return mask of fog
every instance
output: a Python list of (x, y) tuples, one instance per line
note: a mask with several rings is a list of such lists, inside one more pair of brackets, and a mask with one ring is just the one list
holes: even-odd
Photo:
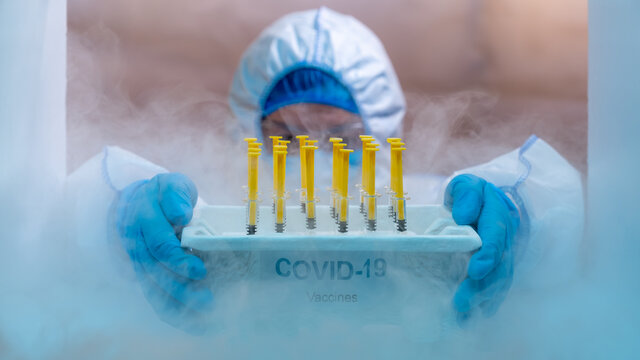
[[(210, 325), (206, 334), (195, 336), (166, 324), (154, 313), (133, 275), (129, 259), (118, 243), (93, 241), (104, 238), (104, 213), (83, 213), (86, 223), (70, 216), (78, 198), (61, 199), (75, 190), (46, 165), (58, 160), (36, 155), (55, 149), (66, 156), (68, 174), (76, 171), (107, 145), (120, 146), (170, 170), (183, 172), (195, 181), (202, 201), (212, 204), (242, 204), (245, 163), (243, 144), (230, 134), (235, 122), (226, 102), (230, 78), (242, 51), (264, 26), (289, 11), (317, 6), (316, 2), (280, 2), (259, 9), (247, 1), (190, 1), (183, 5), (139, 0), (109, 2), (69, 1), (67, 48), (66, 152), (61, 133), (38, 133), (33, 143), (8, 142), (12, 136), (3, 136), (5, 154), (19, 154), (11, 164), (3, 158), (2, 191), (2, 223), (11, 230), (0, 251), (0, 352), (3, 358), (327, 358), (612, 358), (632, 358), (638, 347), (637, 283), (630, 255), (611, 250), (603, 258), (592, 236), (575, 252), (581, 268), (570, 281), (528, 288), (515, 285), (497, 314), (490, 318), (477, 317), (459, 328), (449, 303), (465, 268), (466, 256), (448, 258), (435, 255), (383, 254), (394, 264), (385, 283), (358, 283), (356, 288), (378, 300), (365, 309), (353, 310), (338, 306), (311, 307), (289, 293), (302, 285), (252, 277), (263, 255), (254, 253), (212, 254), (208, 261), (216, 308), (203, 319)], [(586, 4), (577, 0), (555, 5), (532, 1), (525, 4), (497, 1), (439, 1), (379, 3), (364, 11), (361, 2), (328, 4), (337, 10), (354, 14), (380, 35), (399, 74), (409, 104), (404, 126), (407, 172), (449, 176), (453, 171), (489, 160), (521, 145), (534, 132), (556, 147), (587, 180), (586, 43)], [(269, 168), (262, 165), (261, 184), (263, 195), (269, 192)], [(27, 107), (8, 103), (13, 118), (28, 115)], [(37, 78), (15, 94), (20, 98), (39, 86)], [(398, 9), (414, 10), (389, 20), (389, 12)], [(42, 65), (45, 73), (56, 71), (55, 64)], [(316, 256), (312, 250), (285, 256)], [(35, 100), (35, 104), (49, 110), (46, 100)], [(21, 14), (16, 7), (7, 7), (7, 14)], [(48, 187), (42, 179), (60, 179)], [(352, 255), (357, 261), (375, 254)], [(611, 266), (620, 259), (629, 266)], [(21, 178), (37, 179), (24, 185)], [(426, 46), (413, 46), (419, 38)], [(343, 291), (339, 284), (328, 288)]]
[[(351, 14), (373, 30), (385, 46), (407, 96), (408, 108), (404, 132), (409, 135), (414, 124), (440, 132), (444, 125), (456, 131), (452, 133), (428, 133), (431, 139), (449, 138), (459, 142), (440, 151), (423, 152), (429, 157), (455, 150), (471, 142), (484, 156), (438, 156), (440, 164), (418, 165), (418, 170), (447, 175), (455, 170), (486, 161), (521, 145), (533, 132), (545, 139), (582, 172), (586, 173), (587, 10), (585, 1), (574, 0), (552, 5), (536, 1), (523, 4), (501, 1), (433, 1), (377, 2), (375, 6), (364, 6), (362, 1), (339, 2), (279, 1), (263, 8), (246, 1), (191, 1), (179, 5), (169, 2), (150, 7), (147, 0), (110, 2), (69, 1), (69, 71), (68, 166), (72, 171), (107, 144), (117, 144), (159, 164), (163, 149), (156, 145), (167, 140), (161, 127), (172, 125), (164, 113), (157, 116), (166, 119), (160, 123), (153, 114), (166, 107), (190, 113), (180, 119), (185, 125), (180, 131), (203, 129), (202, 134), (209, 134), (220, 126), (227, 125), (227, 97), (233, 74), (243, 52), (262, 29), (286, 13), (325, 5), (335, 10)], [(140, 128), (155, 127), (158, 131), (146, 136), (150, 144), (139, 145), (140, 139), (132, 136)], [(163, 157), (162, 166), (181, 171), (180, 163)], [(85, 100), (97, 88), (108, 96)], [(129, 126), (120, 132), (113, 121)]]

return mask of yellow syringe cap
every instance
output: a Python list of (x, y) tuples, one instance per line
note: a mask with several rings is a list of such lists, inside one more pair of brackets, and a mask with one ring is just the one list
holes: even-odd
[(307, 135), (299, 135), (295, 137), (297, 138), (299, 142), (299, 146), (303, 146), (306, 145), (307, 140), (309, 136)]
[(402, 139), (400, 138), (388, 138), (385, 140), (389, 143), (402, 142)]
[(364, 138), (366, 139), (361, 139), (362, 143), (362, 147), (364, 151), (365, 150), (367, 149), (367, 145), (372, 144), (376, 140), (372, 138)]
[(244, 142), (245, 141), (249, 143), (256, 142), (257, 140), (257, 138), (244, 138)]
[(330, 142), (336, 144), (334, 143), (339, 143), (343, 141), (343, 139), (338, 137), (331, 137), (329, 140)]

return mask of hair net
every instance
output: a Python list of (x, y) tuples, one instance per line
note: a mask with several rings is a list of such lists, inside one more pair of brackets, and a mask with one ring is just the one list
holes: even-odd
[[(325, 73), (348, 90), (364, 123), (365, 130), (379, 139), (399, 135), (405, 110), (405, 101), (392, 65), (380, 41), (369, 29), (353, 17), (340, 14), (324, 7), (319, 9), (293, 13), (285, 16), (264, 30), (245, 52), (235, 73), (230, 92), (230, 106), (244, 131), (262, 138), (260, 122), (265, 113), (273, 110), (275, 96), (270, 96), (274, 91), (279, 92), (282, 78), (291, 83), (287, 75), (300, 69), (316, 69)], [(330, 98), (322, 101), (343, 109), (347, 102), (337, 102), (336, 92), (327, 92)], [(313, 102), (322, 102), (316, 97)], [(284, 104), (281, 98), (277, 104)], [(332, 89), (339, 88), (332, 85)]]
[(262, 119), (281, 108), (288, 105), (302, 103), (312, 103), (330, 105), (356, 114), (360, 113), (348, 89), (344, 86), (335, 78), (323, 70), (312, 68), (301, 68), (290, 72), (277, 82), (266, 99), (262, 112)]

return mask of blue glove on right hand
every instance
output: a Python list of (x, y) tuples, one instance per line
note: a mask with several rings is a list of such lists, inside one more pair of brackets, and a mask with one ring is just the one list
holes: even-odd
[(513, 260), (512, 241), (517, 231), (519, 224), (519, 212), (505, 193), (494, 185), (474, 175), (466, 174), (456, 176), (448, 185), (445, 194), (445, 206), (451, 209), (453, 218), (457, 224), (473, 226), (477, 231), (482, 241), (482, 247), (471, 258), (468, 265), (467, 277), (460, 285), (454, 297), (454, 307), (458, 312), (458, 321), (462, 322), (471, 315), (472, 311), (479, 308), (485, 316), (493, 315), (505, 298), (512, 282), (513, 274)]
[(124, 189), (117, 199), (115, 218), (117, 230), (123, 245), (131, 259), (138, 279), (146, 297), (158, 315), (166, 322), (187, 331), (197, 333), (205, 330), (201, 314), (212, 307), (213, 297), (211, 291), (197, 280), (205, 278), (206, 270), (202, 260), (183, 249), (177, 236), (185, 225), (189, 224), (197, 198), (197, 190), (192, 181), (182, 174), (172, 173), (158, 175), (149, 180), (134, 182)]

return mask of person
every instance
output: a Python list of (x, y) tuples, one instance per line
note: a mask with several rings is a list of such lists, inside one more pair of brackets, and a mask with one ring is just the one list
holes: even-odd
[[(271, 134), (293, 139), (302, 133), (324, 144), (329, 136), (339, 136), (353, 144), (359, 134), (371, 134), (385, 147), (385, 138), (400, 136), (406, 106), (401, 87), (383, 45), (373, 32), (356, 19), (324, 8), (288, 14), (264, 30), (243, 55), (232, 82), (229, 103), (235, 116), (236, 134), (253, 135), (265, 144)], [(484, 164), (456, 172), (442, 183), (441, 199), (458, 224), (474, 226), (484, 245), (470, 257), (466, 277), (459, 286), (452, 301), (460, 320), (464, 321), (476, 312), (489, 316), (496, 312), (514, 282), (521, 286), (534, 286), (537, 282), (568, 277), (576, 263), (565, 256), (581, 239), (583, 208), (582, 188), (580, 174), (546, 142), (533, 136), (521, 147)], [(179, 232), (191, 220), (198, 198), (197, 187), (186, 175), (168, 172), (161, 167), (116, 147), (108, 147), (72, 175), (71, 184), (91, 183), (90, 196), (80, 197), (86, 206), (97, 206), (107, 222), (95, 231), (111, 234), (110, 248), (124, 249), (148, 301), (163, 320), (182, 328), (186, 318), (197, 318), (213, 306), (214, 295), (203, 283), (207, 270), (201, 259), (180, 246)], [(545, 273), (545, 263), (564, 262), (563, 272)], [(422, 184), (414, 193), (437, 187)], [(357, 165), (359, 158), (353, 155), (352, 165)]]

